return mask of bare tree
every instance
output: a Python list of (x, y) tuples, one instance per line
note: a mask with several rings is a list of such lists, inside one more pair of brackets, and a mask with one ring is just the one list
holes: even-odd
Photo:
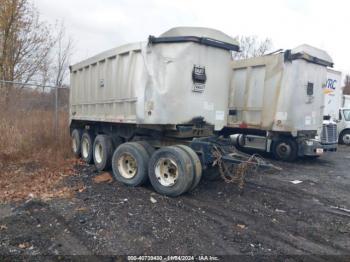
[(233, 53), (233, 58), (238, 60), (239, 59), (245, 59), (253, 57), (260, 56), (265, 54), (272, 49), (272, 43), (271, 39), (265, 38), (267, 39), (260, 40), (255, 36), (238, 36), (235, 38), (239, 43), (241, 52), (239, 52)]
[[(30, 4), (28, 0), (1, 0), (0, 11), (0, 34), (1, 38), (0, 59), (0, 79), (10, 81), (19, 81), (23, 83), (27, 83), (32, 80), (37, 80), (38, 76), (46, 68), (48, 60), (47, 59), (55, 42), (51, 36), (49, 26), (45, 23), (40, 21), (38, 12), (33, 5)], [(7, 84), (5, 95), (7, 97), (9, 88)]]
[(73, 42), (71, 37), (66, 35), (66, 30), (65, 26), (63, 22), (61, 22), (57, 35), (56, 40), (56, 45), (54, 49), (54, 53), (55, 57), (54, 59), (53, 74), (53, 83), (55, 86), (62, 87), (67, 77), (70, 60), (72, 54)]
[(71, 37), (67, 35), (63, 20), (59, 23), (56, 23), (53, 31), (57, 33), (53, 37), (54, 41), (54, 45), (51, 50), (50, 55), (46, 58), (46, 62), (40, 73), (38, 81), (43, 85), (43, 91), (45, 91), (45, 85), (55, 86), (60, 87), (65, 86), (69, 70), (70, 59), (72, 54), (73, 45), (73, 41)]
[(344, 85), (345, 85), (343, 90), (343, 94), (346, 95), (350, 95), (350, 76), (348, 73), (345, 77)]

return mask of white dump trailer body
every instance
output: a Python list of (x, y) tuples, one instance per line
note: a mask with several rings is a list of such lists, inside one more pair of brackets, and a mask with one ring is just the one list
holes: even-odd
[(232, 66), (233, 70), (228, 104), (229, 108), (227, 128), (229, 132), (236, 134), (234, 140), (237, 140), (238, 145), (273, 152), (277, 158), (287, 160), (294, 159), (297, 155), (301, 156), (305, 155), (312, 156), (321, 154), (325, 150), (336, 150), (336, 136), (330, 138), (331, 142), (325, 146), (316, 140), (318, 130), (322, 127), (324, 98), (322, 89), (327, 79), (327, 67), (333, 65), (331, 57), (324, 51), (307, 45), (303, 45), (294, 49), (250, 59), (233, 61)]
[[(332, 60), (326, 52), (306, 45), (304, 45), (292, 50), (289, 54), (291, 59), (287, 59), (286, 52), (233, 62), (233, 72), (229, 100), (229, 110), (228, 125), (231, 127), (239, 127), (273, 131), (296, 133), (303, 130), (317, 130), (322, 123), (323, 115), (322, 116), (323, 97), (322, 88), (327, 78), (327, 65), (331, 64)], [(314, 63), (312, 59), (318, 59), (321, 63)]]
[(201, 28), (185, 28), (173, 28), (158, 38), (150, 37), (149, 41), (126, 45), (108, 51), (86, 60), (71, 67), (71, 121), (78, 120), (117, 123), (126, 123), (142, 125), (165, 125), (173, 129), (175, 125), (191, 123), (194, 119), (201, 119), (218, 130), (222, 129), (227, 121), (227, 98), (232, 72), (230, 67), (232, 50), (238, 50), (238, 46), (235, 40), (221, 32), (213, 29)]
[(324, 98), (324, 110), (323, 115), (327, 117), (330, 117), (331, 120), (339, 120), (339, 110), (342, 106), (342, 86), (341, 84), (342, 76), (341, 72), (330, 69), (328, 69), (327, 72), (327, 79), (326, 83), (323, 88)]

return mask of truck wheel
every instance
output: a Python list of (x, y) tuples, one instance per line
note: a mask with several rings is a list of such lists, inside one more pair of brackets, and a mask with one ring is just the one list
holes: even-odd
[(111, 165), (111, 160), (113, 153), (113, 143), (112, 138), (106, 135), (98, 135), (95, 139), (93, 146), (93, 159), (96, 167), (98, 171), (101, 171), (109, 169)]
[(137, 141), (134, 143), (137, 143), (144, 147), (147, 152), (150, 158), (152, 156), (155, 151), (155, 148), (152, 146), (146, 141)]
[(72, 149), (73, 153), (76, 157), (80, 157), (81, 153), (81, 140), (82, 134), (81, 130), (77, 129), (74, 129), (71, 134)]
[(297, 144), (293, 139), (283, 138), (273, 142), (272, 149), (272, 153), (274, 157), (278, 160), (286, 161), (291, 162), (296, 160), (298, 156), (298, 148)]
[(149, 155), (145, 148), (141, 145), (134, 142), (126, 143), (119, 146), (115, 151), (112, 158), (112, 165), (113, 175), (116, 180), (126, 185), (134, 187), (140, 186), (146, 182), (148, 178), (147, 174), (148, 170)]
[(88, 164), (92, 164), (93, 162), (93, 136), (88, 132), (84, 132), (81, 139), (81, 156), (84, 161)]
[(177, 145), (175, 146), (183, 150), (190, 156), (192, 163), (192, 164), (194, 167), (193, 183), (192, 184), (189, 190), (190, 191), (191, 191), (196, 188), (200, 181), (202, 177), (202, 165), (200, 160), (196, 152), (191, 148), (187, 146), (183, 145)]
[(178, 196), (186, 192), (191, 188), (193, 181), (194, 167), (191, 159), (188, 153), (183, 150), (179, 148), (174, 146), (165, 147), (156, 151), (151, 158), (149, 165), (149, 175), (150, 181), (154, 189), (160, 194), (169, 196), (174, 197)]
[(350, 145), (350, 130), (344, 130), (339, 137), (339, 143), (341, 144)]

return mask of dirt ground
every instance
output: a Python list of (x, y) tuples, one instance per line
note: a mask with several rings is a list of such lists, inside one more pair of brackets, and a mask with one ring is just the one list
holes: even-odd
[[(259, 174), (248, 176), (243, 195), (239, 195), (237, 186), (226, 184), (221, 180), (211, 182), (202, 180), (197, 189), (190, 193), (177, 198), (164, 197), (154, 193), (151, 187), (129, 188), (116, 182), (106, 181), (96, 181), (97, 174), (93, 167), (77, 165), (78, 175), (68, 177), (66, 181), (67, 185), (84, 184), (84, 189), (76, 193), (74, 197), (65, 199), (55, 198), (49, 201), (30, 200), (25, 202), (0, 205), (0, 254), (7, 255), (75, 255), (119, 255), (126, 254), (137, 255), (141, 254), (158, 255), (197, 255), (201, 254), (216, 255), (240, 254), (249, 255), (347, 255), (350, 260), (350, 147), (340, 146), (338, 153), (330, 153), (318, 159), (302, 159), (295, 163), (274, 163), (284, 168), (282, 172), (274, 174)], [(295, 180), (303, 181), (297, 185), (290, 182)]]

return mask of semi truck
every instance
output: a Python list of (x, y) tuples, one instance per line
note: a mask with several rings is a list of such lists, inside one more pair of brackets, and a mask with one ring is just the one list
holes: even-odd
[(294, 161), (297, 157), (304, 156), (318, 157), (325, 151), (335, 151), (337, 147), (337, 138), (334, 132), (336, 125), (331, 123), (322, 126), (325, 130), (322, 142), (317, 137), (317, 133), (322, 125), (323, 117), (323, 97), (322, 88), (327, 78), (327, 68), (334, 66), (331, 57), (324, 51), (305, 44), (291, 50), (283, 51), (259, 57), (232, 62), (232, 77), (229, 96), (227, 123), (224, 133), (230, 135), (236, 146), (240, 149), (254, 149), (272, 153), (277, 160)]
[(337, 134), (338, 142), (342, 144), (350, 145), (350, 107), (346, 107), (343, 103), (344, 99), (341, 82), (342, 80), (342, 76), (341, 72), (330, 69), (327, 70), (327, 81), (323, 89), (324, 97), (324, 119), (323, 128), (320, 132), (321, 140), (325, 140), (327, 136), (324, 134), (330, 130), (324, 128), (331, 123), (337, 125), (336, 134)]
[[(211, 169), (220, 152), (220, 161), (229, 164), (254, 164), (251, 158), (235, 155), (224, 149), (224, 145), (231, 145), (231, 140), (220, 137), (218, 133), (226, 125), (228, 112), (227, 101), (232, 71), (230, 66), (232, 59), (232, 53), (239, 50), (238, 43), (231, 37), (217, 30), (206, 28), (181, 27), (171, 29), (158, 37), (150, 36), (148, 41), (124, 45), (95, 56), (70, 67), (71, 77), (70, 108), (70, 126), (73, 152), (87, 163), (94, 163), (97, 169), (102, 171), (111, 167), (116, 180), (126, 185), (135, 187), (144, 184), (148, 179), (156, 191), (161, 194), (175, 197), (195, 188), (201, 179), (203, 170)], [(258, 166), (264, 166), (260, 160)]]

